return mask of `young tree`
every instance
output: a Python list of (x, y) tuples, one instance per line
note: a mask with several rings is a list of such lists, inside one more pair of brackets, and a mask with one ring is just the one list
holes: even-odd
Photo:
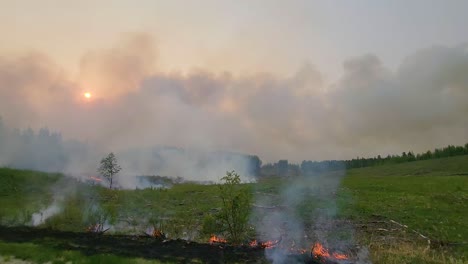
[(222, 207), (218, 217), (227, 233), (229, 240), (234, 243), (241, 243), (245, 236), (248, 229), (248, 222), (250, 211), (250, 201), (251, 197), (246, 189), (242, 188), (241, 184), (240, 175), (233, 171), (229, 171), (221, 180), (223, 183), (219, 185), (220, 195), (222, 202)]
[(101, 164), (98, 170), (99, 173), (106, 178), (107, 178), (110, 184), (110, 189), (112, 189), (113, 178), (121, 169), (121, 167), (117, 164), (117, 160), (114, 154), (115, 153), (110, 152), (106, 157), (101, 160), (100, 164)]

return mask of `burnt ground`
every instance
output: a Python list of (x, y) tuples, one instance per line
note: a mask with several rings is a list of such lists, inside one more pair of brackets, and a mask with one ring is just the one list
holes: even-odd
[[(236, 246), (221, 244), (211, 244), (191, 242), (183, 240), (171, 240), (165, 241), (146, 236), (118, 235), (112, 235), (89, 233), (68, 232), (49, 229), (40, 229), (28, 227), (10, 227), (0, 226), (0, 241), (20, 243), (27, 242), (34, 243), (62, 250), (74, 250), (79, 251), (85, 255), (104, 254), (111, 254), (126, 257), (138, 257), (148, 259), (155, 259), (164, 262), (189, 263), (195, 262), (210, 263), (266, 263), (270, 262), (265, 258), (264, 248), (254, 248), (246, 246)], [(313, 259), (309, 256), (305, 255), (291, 255), (289, 263), (293, 262), (298, 263), (323, 263)]]

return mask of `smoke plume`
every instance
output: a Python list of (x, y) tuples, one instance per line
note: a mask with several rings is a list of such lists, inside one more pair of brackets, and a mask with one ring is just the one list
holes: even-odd
[[(348, 59), (343, 64), (343, 73), (340, 79), (328, 85), (317, 67), (307, 64), (288, 77), (279, 77), (269, 74), (235, 75), (231, 73), (216, 74), (201, 70), (186, 73), (166, 72), (157, 68), (157, 53), (155, 41), (148, 34), (128, 34), (113, 48), (89, 51), (82, 57), (78, 77), (73, 78), (44, 54), (32, 53), (18, 57), (0, 56), (0, 115), (10, 127), (25, 129), (29, 127), (37, 131), (43, 126), (59, 132), (65, 140), (76, 139), (92, 147), (91, 155), (81, 154), (69, 161), (67, 170), (96, 169), (96, 159), (111, 151), (123, 153), (133, 148), (164, 145), (188, 149), (197, 149), (201, 154), (221, 150), (259, 155), (265, 162), (286, 158), (298, 162), (305, 159), (338, 159), (390, 153), (412, 150), (417, 152), (443, 145), (466, 143), (468, 132), (468, 104), (468, 60), (467, 45), (448, 47), (439, 46), (423, 49), (409, 55), (396, 70), (389, 70), (375, 55), (369, 54)], [(17, 145), (10, 145), (8, 151), (2, 152), (1, 165), (8, 165), (9, 155), (17, 150)], [(152, 161), (129, 167), (137, 173), (143, 173)], [(190, 175), (188, 171), (176, 172), (168, 164), (167, 173)], [(83, 97), (84, 91), (90, 91), (94, 96), (88, 100)], [(216, 180), (211, 175), (203, 180)]]

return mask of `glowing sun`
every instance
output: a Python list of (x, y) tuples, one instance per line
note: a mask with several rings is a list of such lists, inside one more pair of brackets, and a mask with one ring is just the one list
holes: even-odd
[(90, 99), (92, 95), (91, 94), (90, 92), (86, 92), (85, 94), (84, 92), (84, 97), (88, 99)]

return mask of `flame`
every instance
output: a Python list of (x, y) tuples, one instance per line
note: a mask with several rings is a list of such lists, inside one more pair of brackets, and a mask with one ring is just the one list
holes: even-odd
[(313, 247), (312, 248), (312, 254), (316, 256), (325, 257), (330, 257), (330, 253), (329, 255), (327, 248), (326, 250), (320, 243), (315, 243)]
[[(349, 259), (347, 255), (339, 253), (330, 253), (328, 249), (327, 249), (321, 244), (317, 242), (311, 247), (312, 256), (320, 259), (324, 259), (326, 258), (334, 260), (344, 260)], [(249, 246), (254, 248), (258, 247), (266, 249), (270, 249), (278, 247), (279, 240), (275, 240), (263, 242), (259, 242), (256, 240), (252, 240), (249, 244)], [(311, 251), (304, 248), (295, 247), (294, 243), (289, 247), (280, 247), (292, 253), (297, 254), (305, 254)], [(210, 243), (216, 242), (220, 242), (224, 243), (227, 241), (217, 237), (213, 235), (210, 239)]]
[(278, 245), (278, 240), (273, 241), (259, 242), (256, 240), (252, 240), (254, 241), (249, 242), (249, 246), (252, 247), (259, 247), (268, 249), (276, 247), (277, 243)]
[(321, 245), (321, 244), (317, 242), (314, 245), (312, 248), (312, 255), (321, 258), (332, 258), (337, 260), (341, 260), (348, 259), (348, 258), (345, 254), (341, 254), (337, 253), (330, 254), (328, 250)]
[(86, 231), (89, 232), (93, 233), (97, 233), (102, 231), (102, 225), (100, 224), (93, 224), (95, 225), (91, 225), (86, 228)]
[(163, 232), (158, 229), (154, 229), (151, 235), (154, 237), (159, 238), (163, 237), (164, 236)]
[(224, 239), (218, 237), (214, 235), (211, 235), (210, 239), (209, 240), (210, 244), (215, 243), (225, 243), (228, 242)]
[(258, 244), (257, 240), (254, 240), (250, 242), (249, 245), (251, 247), (257, 247), (258, 245)]
[(348, 259), (348, 257), (344, 254), (334, 253), (333, 256), (335, 259), (342, 260)]
[[(256, 240), (251, 240), (253, 241), (249, 242), (249, 246), (255, 248), (257, 247), (267, 249), (277, 248), (280, 241), (278, 240), (274, 240), (263, 242), (259, 242)], [(303, 248), (296, 248), (293, 244), (290, 248), (286, 247), (287, 248), (280, 247), (292, 253), (304, 254), (308, 252), (308, 250)]]
[(102, 182), (102, 179), (92, 176), (90, 176), (89, 179), (91, 179), (95, 181)]
[(277, 245), (279, 241), (277, 240), (273, 241), (268, 241), (261, 243), (261, 247), (264, 248), (269, 249), (273, 248)]

